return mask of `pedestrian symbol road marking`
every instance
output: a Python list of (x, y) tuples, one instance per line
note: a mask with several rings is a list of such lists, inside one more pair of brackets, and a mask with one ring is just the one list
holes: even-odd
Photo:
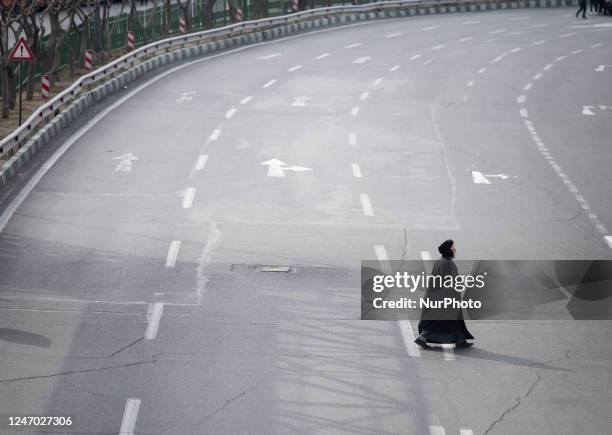
[(289, 166), (285, 163), (275, 158), (276, 159), (266, 160), (260, 164), (269, 166), (268, 173), (268, 177), (285, 177), (285, 171), (302, 172), (307, 171), (311, 171), (312, 169), (307, 167), (297, 166)]

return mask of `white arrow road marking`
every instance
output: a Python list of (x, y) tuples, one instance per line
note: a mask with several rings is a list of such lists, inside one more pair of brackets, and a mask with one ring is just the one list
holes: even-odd
[(126, 172), (132, 172), (132, 161), (137, 161), (139, 158), (131, 153), (127, 153), (120, 156), (112, 158), (115, 160), (121, 160), (118, 164), (115, 169), (115, 171)]
[(192, 187), (191, 187), (187, 189), (186, 190), (183, 195), (182, 206), (184, 208), (190, 208), (192, 205), (194, 200), (196, 189)]
[(585, 115), (595, 115), (595, 113), (590, 109), (594, 109), (596, 107), (594, 106), (583, 106), (582, 114)]
[(136, 423), (141, 402), (141, 400), (136, 398), (127, 399), (121, 424), (119, 434), (122, 435), (133, 435), (134, 433)]
[(169, 249), (167, 255), (165, 266), (167, 268), (174, 268), (175, 266), (179, 251), (181, 243), (180, 241), (172, 241), (170, 244)]
[(300, 97), (295, 97), (294, 96), (295, 100), (292, 104), (293, 107), (303, 107), (306, 105), (306, 101), (311, 99), (310, 97), (304, 96), (298, 96)]
[(297, 166), (289, 166), (285, 163), (276, 158), (260, 163), (263, 165), (269, 166), (268, 173), (268, 177), (285, 177), (285, 171), (291, 171), (298, 172), (311, 171), (312, 169), (307, 167)]
[(280, 53), (273, 53), (263, 56), (259, 57), (256, 59), (265, 60), (270, 60), (270, 59), (282, 56), (282, 54)]
[(478, 171), (470, 171), (472, 172), (473, 182), (476, 184), (491, 184), (491, 182), (484, 176), (482, 172)]
[(356, 59), (351, 63), (355, 64), (363, 64), (368, 61), (372, 59), (372, 58), (368, 56), (363, 56), (365, 57), (360, 57)]

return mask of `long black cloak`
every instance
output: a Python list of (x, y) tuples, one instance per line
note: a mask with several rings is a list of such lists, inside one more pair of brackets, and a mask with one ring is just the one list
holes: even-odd
[[(457, 343), (474, 338), (467, 329), (463, 316), (462, 310), (457, 308), (433, 309), (424, 308), (421, 313), (420, 321), (418, 326), (419, 334), (422, 334), (429, 342), (442, 343)], [(446, 276), (454, 276), (458, 275), (458, 270), (452, 258), (442, 257), (436, 261), (433, 267), (431, 275), (436, 276), (441, 276), (443, 281)], [(437, 286), (433, 283), (427, 289), (424, 297), (434, 301), (441, 301), (448, 297), (459, 300), (461, 299), (461, 293), (457, 292), (452, 288), (448, 288)]]

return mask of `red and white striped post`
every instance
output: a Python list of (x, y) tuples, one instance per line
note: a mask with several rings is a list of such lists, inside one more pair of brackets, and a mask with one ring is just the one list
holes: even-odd
[(50, 92), (50, 79), (48, 75), (43, 75), (42, 78), (42, 90), (41, 94), (44, 101), (48, 101), (49, 100)]
[(179, 30), (181, 34), (185, 34), (186, 32), (186, 22), (185, 18), (181, 16), (179, 20)]
[(128, 46), (130, 50), (134, 49), (135, 45), (135, 35), (133, 31), (128, 31), (127, 38), (127, 40)]
[(292, 0), (292, 9), (295, 13), (296, 12), (299, 10), (299, 0)]
[(88, 49), (85, 53), (85, 68), (90, 71), (91, 70), (93, 69), (93, 54), (92, 50)]
[(236, 21), (238, 22), (242, 21), (243, 14), (241, 8), (237, 7), (239, 8), (236, 8)]

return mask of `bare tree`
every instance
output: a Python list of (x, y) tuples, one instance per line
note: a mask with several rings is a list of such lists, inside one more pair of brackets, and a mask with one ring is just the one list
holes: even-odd
[(15, 38), (14, 26), (19, 25), (21, 6), (16, 2), (12, 2), (7, 6), (2, 2), (0, 2), (0, 74), (2, 105), (2, 118), (6, 120), (9, 116), (11, 104), (11, 94), (14, 93), (15, 86), (13, 78), (14, 72), (10, 64), (9, 57), (12, 46), (10, 43), (10, 36), (14, 42)]

